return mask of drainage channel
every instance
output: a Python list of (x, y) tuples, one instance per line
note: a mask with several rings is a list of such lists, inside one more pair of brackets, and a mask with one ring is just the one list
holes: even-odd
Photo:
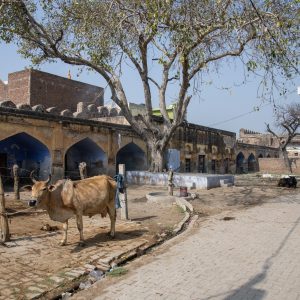
[(95, 283), (100, 281), (111, 275), (114, 272), (118, 272), (122, 275), (124, 275), (120, 273), (125, 272), (123, 266), (141, 256), (149, 253), (161, 245), (184, 232), (189, 226), (193, 222), (198, 218), (198, 213), (189, 213), (189, 218), (184, 222), (179, 230), (175, 233), (168, 231), (166, 231), (161, 234), (162, 238), (159, 239), (154, 242), (145, 245), (144, 249), (136, 249), (135, 253), (129, 254), (126, 258), (121, 261), (117, 263), (113, 262), (110, 267), (108, 271), (104, 272), (96, 268), (88, 273), (90, 274), (85, 274), (78, 278), (74, 281), (70, 282), (69, 286), (65, 286), (63, 293), (58, 287), (57, 291), (53, 290), (45, 294), (38, 299), (64, 300), (66, 300), (75, 294), (90, 287)]

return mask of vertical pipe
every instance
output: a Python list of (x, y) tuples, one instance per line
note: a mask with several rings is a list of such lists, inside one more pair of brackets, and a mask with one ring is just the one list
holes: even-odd
[(121, 219), (124, 220), (128, 220), (128, 205), (127, 198), (126, 181), (126, 175), (125, 164), (119, 164), (119, 175), (122, 175), (124, 180), (124, 193), (119, 193), (119, 197), (121, 204)]

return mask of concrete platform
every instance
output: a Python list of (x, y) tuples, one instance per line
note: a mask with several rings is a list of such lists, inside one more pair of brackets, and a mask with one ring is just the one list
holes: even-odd
[[(226, 175), (210, 174), (188, 173), (174, 173), (173, 180), (175, 187), (185, 186), (189, 188), (202, 189), (208, 189), (223, 186), (226, 184), (233, 185), (234, 183), (234, 175)], [(127, 171), (126, 174), (128, 184), (151, 185), (168, 186), (168, 173), (155, 173), (144, 171)]]

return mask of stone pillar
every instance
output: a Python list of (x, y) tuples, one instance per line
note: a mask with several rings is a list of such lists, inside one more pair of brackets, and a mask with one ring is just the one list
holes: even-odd
[(14, 196), (15, 200), (19, 200), (20, 199), (19, 186), (19, 166), (16, 164), (14, 164), (13, 167), (14, 184)]
[(114, 131), (110, 130), (109, 130), (107, 134), (107, 173), (108, 175), (113, 177), (116, 173), (116, 165), (115, 161), (116, 157), (116, 150), (114, 140), (114, 134), (116, 134)]
[(0, 240), (1, 242), (5, 242), (9, 241), (9, 236), (10, 236), (9, 232), (8, 219), (6, 214), (5, 205), (5, 199), (4, 192), (1, 174), (0, 176)]
[(51, 172), (52, 178), (52, 182), (56, 182), (56, 181), (64, 178), (64, 174), (63, 157), (63, 150), (59, 148), (55, 148), (58, 143), (59, 147), (61, 143), (62, 145), (62, 134), (58, 127), (58, 129), (54, 134), (58, 135), (59, 136), (54, 139), (55, 140), (54, 149), (56, 149), (52, 151), (52, 160), (53, 158), (52, 164), (52, 168)]
[(64, 169), (62, 165), (54, 165), (53, 163), (52, 168), (52, 180), (50, 181), (55, 182), (56, 182), (56, 181), (64, 178)]
[(81, 180), (87, 178), (87, 171), (86, 164), (85, 162), (81, 162), (79, 165), (79, 169), (80, 175)]
[(119, 164), (118, 166), (119, 170), (119, 174), (123, 176), (124, 184), (124, 193), (119, 193), (119, 197), (121, 206), (121, 219), (124, 220), (128, 220), (128, 205), (127, 198), (126, 181), (126, 175), (125, 164)]

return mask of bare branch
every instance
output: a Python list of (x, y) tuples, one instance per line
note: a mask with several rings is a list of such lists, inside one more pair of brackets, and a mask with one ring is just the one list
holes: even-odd
[(153, 78), (149, 77), (148, 76), (148, 80), (152, 82), (159, 90), (160, 88), (160, 86)]
[(189, 80), (190, 80), (204, 67), (209, 63), (212, 62), (217, 61), (223, 58), (227, 57), (231, 57), (240, 56), (241, 54), (244, 50), (246, 45), (251, 41), (257, 38), (255, 31), (251, 32), (253, 33), (250, 33), (246, 40), (245, 40), (239, 44), (239, 48), (232, 50), (227, 51), (218, 55), (213, 56), (209, 57), (203, 61), (198, 64), (197, 66), (192, 69), (189, 76)]

